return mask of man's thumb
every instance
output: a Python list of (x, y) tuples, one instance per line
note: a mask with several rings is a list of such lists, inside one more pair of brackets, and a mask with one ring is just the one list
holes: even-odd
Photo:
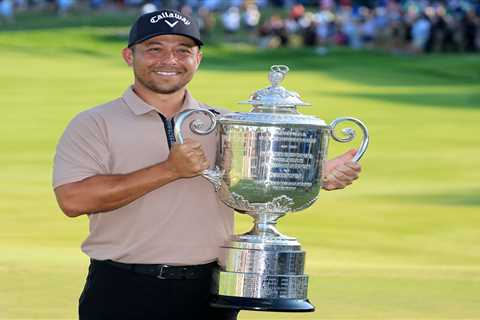
[(350, 150), (341, 155), (334, 160), (339, 160), (339, 162), (344, 163), (352, 161), (352, 160), (355, 155), (357, 151), (354, 149), (350, 149)]
[(324, 174), (327, 175), (338, 166), (352, 161), (353, 158), (356, 153), (356, 149), (352, 149), (341, 155), (326, 162)]

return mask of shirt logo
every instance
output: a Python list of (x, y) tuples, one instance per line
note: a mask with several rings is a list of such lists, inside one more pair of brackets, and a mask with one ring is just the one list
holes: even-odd
[(180, 21), (175, 21), (174, 23), (170, 23), (168, 20), (164, 20), (165, 24), (166, 23), (172, 28)]
[[(191, 21), (185, 17), (179, 14), (171, 12), (163, 12), (150, 18), (150, 23), (153, 23), (151, 24), (157, 23), (162, 20), (164, 20), (172, 29), (179, 21), (183, 23), (187, 26), (191, 24)], [(178, 21), (172, 22), (163, 19), (168, 19), (170, 20), (175, 19)]]

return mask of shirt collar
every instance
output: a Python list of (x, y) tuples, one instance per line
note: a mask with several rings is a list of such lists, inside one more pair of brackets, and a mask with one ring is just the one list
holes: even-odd
[[(137, 95), (134, 91), (132, 85), (123, 93), (122, 99), (135, 115), (142, 115), (153, 111), (157, 113), (161, 111), (155, 108), (147, 103)], [(201, 108), (201, 104), (196, 100), (192, 97), (188, 90), (186, 90), (184, 99), (183, 104), (179, 112), (188, 109), (196, 109)]]

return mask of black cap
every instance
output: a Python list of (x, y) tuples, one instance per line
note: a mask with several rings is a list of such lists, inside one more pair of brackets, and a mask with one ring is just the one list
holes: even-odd
[(160, 35), (170, 35), (170, 34), (187, 36), (194, 40), (198, 46), (204, 45), (200, 38), (200, 32), (195, 20), (175, 10), (161, 10), (141, 15), (131, 27), (129, 35), (128, 47), (135, 45), (153, 37)]

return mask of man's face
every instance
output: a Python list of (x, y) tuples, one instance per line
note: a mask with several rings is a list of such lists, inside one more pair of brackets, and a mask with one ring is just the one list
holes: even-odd
[(166, 94), (171, 94), (183, 88), (190, 82), (200, 63), (202, 56), (200, 50), (193, 40), (187, 37), (178, 35), (160, 35), (149, 39), (130, 48), (124, 49), (123, 56), (126, 62), (133, 67), (135, 78), (135, 84), (155, 93)]

